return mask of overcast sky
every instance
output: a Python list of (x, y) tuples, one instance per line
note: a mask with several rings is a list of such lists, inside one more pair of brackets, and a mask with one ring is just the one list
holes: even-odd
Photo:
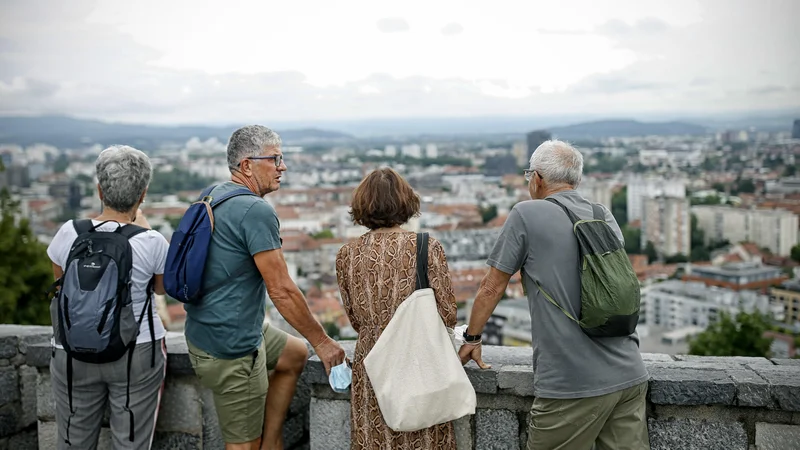
[(442, 1), (174, 1), (0, 0), (0, 114), (66, 114), (107, 120), (158, 123), (233, 123), (247, 121), (507, 115), (511, 116), (584, 113), (613, 115), (660, 112), (706, 113), (800, 107), (800, 0), (680, 0)]

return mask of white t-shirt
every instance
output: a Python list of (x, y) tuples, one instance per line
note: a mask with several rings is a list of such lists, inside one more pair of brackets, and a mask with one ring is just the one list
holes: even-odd
[[(134, 314), (138, 321), (146, 300), (146, 289), (152, 276), (163, 274), (169, 245), (163, 235), (156, 231), (149, 230), (130, 238), (130, 243), (133, 255), (132, 260), (132, 288), (131, 293)], [(47, 252), (52, 262), (64, 269), (73, 243), (77, 236), (72, 219), (62, 226), (48, 247)], [(166, 332), (160, 318), (156, 312), (155, 299), (153, 299), (153, 321), (156, 340), (163, 338)], [(137, 344), (149, 342), (151, 338), (148, 319), (144, 317), (141, 323)], [(119, 225), (115, 222), (108, 222), (99, 227), (96, 231), (115, 231)], [(93, 219), (93, 224), (97, 225), (101, 222)]]

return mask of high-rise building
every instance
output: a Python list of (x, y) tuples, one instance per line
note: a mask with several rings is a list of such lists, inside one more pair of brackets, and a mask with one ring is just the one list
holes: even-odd
[(793, 125), (792, 134), (792, 138), (795, 139), (800, 139), (800, 119), (795, 119)]
[(633, 175), (628, 179), (627, 190), (627, 216), (629, 222), (643, 219), (642, 210), (643, 200), (647, 198), (660, 196), (680, 198), (682, 199), (686, 197), (685, 180), (681, 179), (668, 179), (660, 177), (644, 177), (637, 175)]
[(551, 139), (551, 133), (545, 130), (538, 130), (527, 133), (528, 160), (538, 146), (544, 142)]
[(664, 257), (680, 254), (689, 256), (691, 252), (691, 239), (690, 230), (691, 226), (689, 201), (685, 198), (658, 196), (658, 197), (645, 197), (642, 202), (643, 210), (641, 222), (641, 246), (645, 247), (648, 241), (652, 242), (658, 254)]
[(703, 230), (707, 241), (721, 241), (726, 240), (732, 243), (745, 242), (753, 242), (761, 248), (766, 248), (777, 255), (786, 256), (790, 254), (792, 248), (798, 241), (798, 216), (790, 211), (779, 209), (747, 209), (724, 206), (699, 205), (692, 207), (692, 212), (697, 218), (697, 225), (699, 229)]
[(580, 183), (576, 190), (585, 198), (590, 201), (601, 204), (611, 211), (612, 208), (612, 201), (614, 185), (612, 181), (592, 179), (593, 178), (584, 178)]

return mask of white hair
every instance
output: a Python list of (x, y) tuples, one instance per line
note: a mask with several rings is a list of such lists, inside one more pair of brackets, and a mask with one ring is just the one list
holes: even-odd
[(233, 170), (237, 168), (240, 162), (247, 157), (253, 157), (261, 155), (267, 147), (280, 147), (282, 143), (280, 136), (272, 130), (266, 127), (258, 125), (249, 125), (236, 130), (232, 135), (229, 141), (227, 149), (227, 158), (229, 169)]
[(576, 189), (581, 182), (583, 167), (583, 157), (581, 153), (568, 143), (558, 140), (548, 140), (541, 144), (532, 154), (530, 160), (530, 170), (534, 170), (547, 182), (553, 184), (567, 184)]
[(112, 145), (101, 152), (96, 161), (96, 173), (98, 181), (103, 193), (103, 202), (106, 207), (119, 212), (128, 212), (135, 206), (146, 190), (151, 180), (152, 172), (151, 162), (145, 153), (129, 146), (119, 145)]

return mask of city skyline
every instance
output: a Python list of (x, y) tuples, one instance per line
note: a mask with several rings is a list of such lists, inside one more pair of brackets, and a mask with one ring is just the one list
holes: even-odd
[(264, 4), (244, 1), (220, 4), (138, 2), (134, 4), (82, 1), (58, 5), (13, 1), (0, 5), (0, 115), (60, 114), (113, 121), (166, 124), (213, 124), (249, 121), (317, 121), (427, 117), (581, 115), (615, 117), (674, 114), (699, 115), (742, 111), (793, 110), (800, 108), (800, 61), (791, 45), (800, 37), (791, 20), (800, 13), (800, 4), (786, 0), (721, 2), (717, 0), (647, 3), (576, 0), (561, 4), (505, 2), (488, 12), (476, 3), (437, 2), (396, 5), (353, 2), (346, 8), (330, 4)]

